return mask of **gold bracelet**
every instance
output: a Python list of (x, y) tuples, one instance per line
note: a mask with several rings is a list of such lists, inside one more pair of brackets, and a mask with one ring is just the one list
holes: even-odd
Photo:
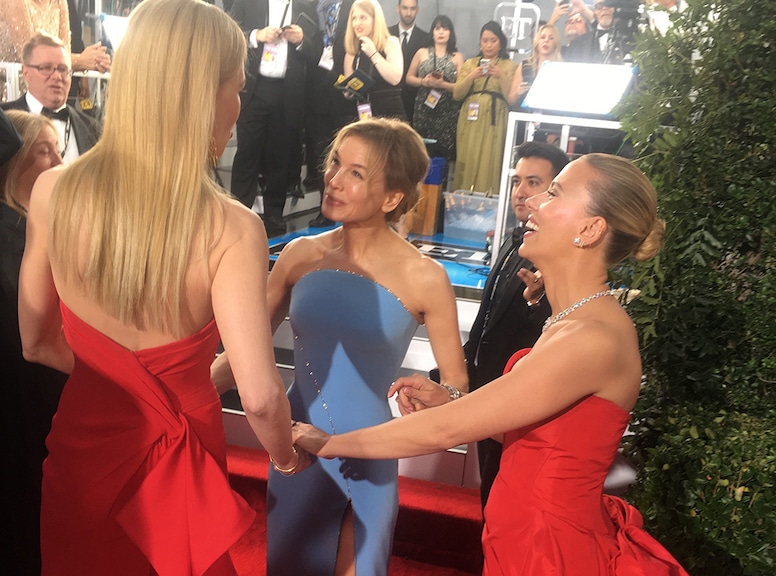
[(284, 476), (291, 476), (295, 474), (300, 461), (298, 452), (294, 444), (292, 446), (293, 453), (296, 455), (296, 463), (292, 467), (284, 469), (278, 466), (272, 458), (271, 455), (269, 459), (272, 465), (275, 470)]

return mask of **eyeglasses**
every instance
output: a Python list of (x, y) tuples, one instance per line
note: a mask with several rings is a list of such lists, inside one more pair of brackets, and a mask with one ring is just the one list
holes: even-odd
[(27, 67), (36, 69), (40, 73), (47, 78), (53, 75), (55, 71), (59, 73), (62, 77), (69, 77), (72, 73), (71, 69), (64, 65), (60, 65), (56, 66), (49, 64), (40, 65), (36, 65), (26, 64)]

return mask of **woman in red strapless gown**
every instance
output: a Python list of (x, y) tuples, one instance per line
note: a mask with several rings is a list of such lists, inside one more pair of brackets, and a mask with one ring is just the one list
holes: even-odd
[[(19, 291), (19, 324), (25, 357), (70, 374), (47, 440), (49, 455), (43, 466), (41, 521), (42, 574), (60, 576), (233, 576), (235, 572), (227, 551), (252, 524), (254, 512), (229, 486), (219, 392), (226, 382), (236, 382), (247, 418), (262, 445), (289, 475), (306, 466), (291, 443), (290, 410), (283, 383), (275, 368), (266, 297), (268, 258), (267, 238), (258, 216), (227, 196), (210, 175), (211, 164), (223, 153), (240, 111), (239, 94), (244, 86), (245, 37), (237, 24), (218, 7), (190, 0), (147, 0), (134, 9), (113, 63), (103, 136), (96, 146), (67, 168), (42, 173), (31, 195)], [(228, 380), (211, 365), (220, 340), (230, 353), (231, 369)]]
[(643, 529), (640, 513), (619, 498), (603, 495), (603, 485), (640, 390), (642, 370), (635, 327), (607, 285), (607, 269), (630, 255), (639, 261), (655, 255), (662, 243), (664, 224), (656, 215), (656, 192), (647, 178), (628, 160), (603, 154), (589, 154), (565, 166), (547, 191), (525, 201), (530, 213), (520, 253), (541, 269), (541, 276), (524, 269), (518, 273), (530, 288), (544, 280), (546, 296), (556, 314), (545, 322), (543, 333), (531, 351), (517, 353), (500, 378), (452, 402), (444, 388), (418, 375), (398, 379), (388, 393), (397, 393), (431, 408), (385, 424), (340, 435), (328, 435), (306, 424), (294, 424), (294, 439), (302, 448), (323, 457), (390, 458), (420, 455), (489, 437), (501, 438), (504, 445), (500, 469), (488, 498), (482, 539), (485, 576), (687, 576), (677, 561)]
[[(499, 472), (492, 489), (485, 512), (485, 525), (482, 538), (485, 561), (483, 575), (558, 576), (584, 576), (614, 574), (618, 576), (678, 576), (686, 574), (665, 549), (642, 529), (642, 518), (637, 510), (619, 498), (603, 494), (604, 482), (630, 417), (629, 413), (610, 401), (591, 394), (549, 420), (506, 433)], [(506, 374), (529, 350), (521, 350), (513, 356), (505, 370)]]

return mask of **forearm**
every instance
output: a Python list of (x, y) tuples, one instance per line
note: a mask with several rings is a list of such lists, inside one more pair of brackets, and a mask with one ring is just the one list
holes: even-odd
[(456, 430), (457, 426), (445, 425), (445, 416), (438, 417), (440, 412), (446, 412), (448, 405), (394, 419), (381, 425), (332, 436), (321, 449), (318, 455), (325, 458), (344, 457), (375, 459), (392, 459), (417, 456), (434, 453), (460, 444), (461, 434)]
[(291, 423), (290, 407), (281, 381), (278, 375), (271, 376), (277, 379), (274, 388), (274, 392), (264, 399), (260, 405), (253, 405), (243, 404), (246, 418), (254, 433), (279, 468), (292, 468), (296, 462), (296, 457), (292, 448), (291, 431), (290, 427)]
[(462, 100), (466, 97), (470, 90), (474, 81), (474, 79), (467, 76), (460, 79), (455, 83), (453, 90), (453, 98), (458, 101)]
[(227, 354), (223, 353), (216, 357), (214, 361), (211, 365), (211, 378), (219, 395), (223, 394), (236, 386), (236, 380), (229, 364)]
[(407, 76), (405, 77), (405, 81), (407, 85), (417, 88), (422, 86), (422, 81), (423, 79), (412, 73), (408, 72)]
[(385, 81), (390, 85), (395, 86), (399, 84), (403, 73), (402, 66), (394, 62), (388, 60), (378, 53), (376, 53), (370, 58), (376, 70)]

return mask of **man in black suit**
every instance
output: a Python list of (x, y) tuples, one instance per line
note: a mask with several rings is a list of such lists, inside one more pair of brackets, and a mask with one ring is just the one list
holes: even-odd
[[(345, 54), (344, 39), (348, 24), (350, 10), (354, 0), (319, 0), (317, 7), (319, 27), (322, 33), (323, 43), (323, 52), (317, 65), (308, 67), (308, 90), (306, 123), (308, 152), (314, 160), (312, 164), (318, 169), (322, 168), (327, 149), (339, 129), (357, 119), (356, 100), (344, 98), (342, 91), (333, 87), (337, 80), (344, 72), (344, 58)], [(320, 213), (310, 221), (309, 226), (315, 228), (331, 226), (333, 222)], [(324, 187), (321, 173), (316, 179), (322, 196)]]
[(397, 11), (400, 17), (400, 22), (388, 28), (391, 35), (398, 37), (402, 46), (404, 62), (404, 70), (401, 82), (401, 95), (407, 119), (411, 123), (413, 118), (415, 97), (417, 93), (417, 88), (407, 85), (405, 81), (407, 72), (414, 56), (419, 48), (431, 46), (432, 38), (430, 34), (416, 26), (415, 22), (418, 12), (418, 0), (399, 0)]
[(304, 119), (305, 81), (307, 66), (316, 64), (321, 55), (321, 38), (316, 26), (317, 16), (312, 4), (307, 0), (236, 0), (233, 6), (232, 16), (244, 31), (249, 43), (248, 69), (246, 75), (246, 85), (242, 95), (242, 108), (237, 124), (237, 148), (232, 167), (231, 191), (245, 206), (252, 207), (257, 192), (259, 171), (263, 167), (266, 177), (266, 189), (264, 193), (264, 222), (268, 236), (282, 235), (287, 231), (283, 217), (293, 146), (299, 145)]
[(613, 32), (615, 9), (607, 4), (604, 0), (596, 0), (594, 7), (595, 20), (590, 31), (573, 39), (564, 52), (564, 60), (571, 62), (594, 63), (620, 63), (611, 61), (607, 58), (610, 37)]
[(48, 116), (53, 120), (59, 132), (60, 150), (64, 163), (68, 164), (95, 145), (101, 135), (101, 125), (91, 117), (71, 105), (66, 104), (71, 84), (71, 63), (70, 54), (60, 39), (44, 33), (38, 33), (24, 44), (22, 55), (22, 74), (29, 91), (17, 100), (0, 105), (3, 110), (21, 110)]
[[(521, 269), (533, 270), (532, 263), (518, 254), (529, 213), (525, 203), (526, 199), (546, 191), (553, 179), (568, 162), (566, 154), (556, 147), (545, 143), (527, 142), (518, 147), (516, 157), (517, 161), (512, 179), (511, 203), (519, 224), (502, 246), (485, 284), (481, 304), (464, 349), (469, 375), (469, 384), (472, 391), (500, 377), (509, 358), (520, 349), (532, 347), (541, 334), (543, 324), (550, 314), (550, 308), (541, 291), (540, 278), (531, 274), (538, 297), (529, 304), (522, 295), (527, 286), (517, 273)], [(501, 454), (501, 443), (491, 439), (478, 441), (478, 452), (481, 480), (481, 500), (484, 508), (493, 482), (498, 471)]]

